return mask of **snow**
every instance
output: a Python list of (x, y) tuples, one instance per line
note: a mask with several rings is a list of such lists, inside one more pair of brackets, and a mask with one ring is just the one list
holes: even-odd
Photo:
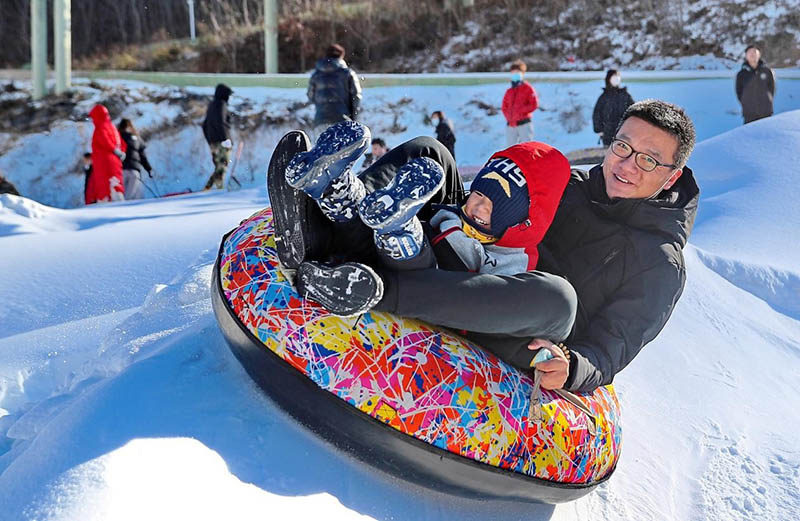
[[(666, 329), (615, 379), (623, 410), (624, 446), (616, 475), (584, 499), (555, 507), (452, 497), (386, 476), (338, 452), (290, 420), (267, 399), (234, 358), (216, 325), (207, 288), (221, 235), (268, 203), (262, 173), (279, 130), (260, 130), (252, 137), (253, 161), (261, 164), (248, 188), (68, 209), (9, 195), (0, 196), (0, 440), (0, 520), (254, 519), (537, 519), (783, 520), (795, 518), (800, 508), (800, 450), (797, 445), (800, 366), (800, 249), (793, 239), (800, 222), (800, 211), (790, 198), (800, 170), (791, 158), (800, 146), (800, 114), (796, 81), (779, 82), (778, 116), (741, 127), (729, 78), (631, 83), (635, 98), (658, 96), (687, 106), (702, 137), (690, 161), (701, 188), (700, 212), (687, 249), (687, 287)], [(409, 129), (391, 135), (391, 145), (417, 132), (430, 133), (421, 116), (441, 107), (457, 120), (459, 163), (477, 164), (502, 143), (499, 122), (468, 101), (478, 99), (497, 104), (505, 85), (464, 87), (410, 87), (368, 89), (368, 114), (378, 129), (393, 124), (393, 116), (379, 110), (405, 96), (411, 99), (397, 120)], [(0, 161), (0, 166), (25, 192), (59, 201), (57, 193), (81, 182), (50, 188), (34, 179), (54, 164), (46, 149), (81, 148), (59, 126), (49, 133), (20, 139)], [(153, 142), (151, 159), (165, 179), (197, 184), (204, 175), (191, 175), (193, 156), (208, 154), (196, 130), (184, 130), (163, 143)], [(599, 90), (597, 81), (537, 85), (548, 108), (558, 102), (592, 104)], [(556, 141), (566, 149), (593, 143), (591, 129), (563, 136), (553, 111), (537, 114), (537, 137)], [(146, 102), (136, 105), (142, 121), (157, 122), (166, 109)], [(271, 89), (237, 89), (238, 103), (271, 98)], [(33, 150), (25, 167), (7, 168), (20, 149)], [(302, 97), (300, 91), (275, 89), (281, 102)]]

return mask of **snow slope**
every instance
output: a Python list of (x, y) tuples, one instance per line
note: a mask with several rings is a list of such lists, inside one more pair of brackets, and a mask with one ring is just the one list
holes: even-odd
[(792, 111), (700, 142), (691, 161), (702, 190), (700, 213), (686, 253), (688, 282), (683, 296), (663, 333), (617, 378), (625, 431), (622, 459), (614, 478), (584, 499), (556, 507), (451, 497), (384, 476), (333, 450), (285, 417), (253, 384), (229, 350), (215, 323), (207, 288), (221, 235), (268, 202), (264, 187), (61, 210), (9, 195), (0, 196), (0, 447), (0, 520), (254, 519), (421, 519), (790, 520), (800, 512), (800, 454), (795, 437), (800, 428), (800, 321), (797, 307), (798, 247), (793, 239), (800, 214), (788, 198), (800, 168), (786, 157), (800, 147), (800, 111)]

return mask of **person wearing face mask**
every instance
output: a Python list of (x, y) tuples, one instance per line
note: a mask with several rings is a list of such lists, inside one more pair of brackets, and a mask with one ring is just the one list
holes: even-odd
[(511, 146), (515, 144), (534, 140), (534, 129), (532, 119), (532, 114), (539, 107), (538, 97), (533, 87), (523, 79), (527, 67), (521, 60), (517, 60), (512, 63), (510, 70), (511, 74), (511, 86), (505, 93), (502, 104), (502, 111), (507, 122), (506, 131), (506, 146)]
[(431, 119), (435, 127), (436, 136), (437, 140), (443, 144), (450, 152), (455, 160), (455, 145), (456, 139), (453, 125), (450, 119), (446, 117), (444, 112), (440, 110), (432, 112)]
[(625, 87), (620, 87), (622, 77), (617, 69), (610, 69), (606, 74), (604, 90), (596, 102), (593, 113), (593, 122), (594, 132), (598, 133), (605, 148), (610, 145), (623, 115), (629, 106), (633, 104), (634, 100)]
[(773, 71), (761, 60), (761, 51), (756, 45), (749, 45), (745, 52), (745, 60), (736, 78), (736, 93), (742, 107), (742, 113), (745, 124), (760, 119), (771, 116), (773, 112), (773, 101), (775, 90), (775, 81)]

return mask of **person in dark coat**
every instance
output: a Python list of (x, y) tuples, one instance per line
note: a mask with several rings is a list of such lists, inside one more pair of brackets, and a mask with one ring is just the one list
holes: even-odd
[(230, 153), (232, 148), (231, 133), (231, 119), (228, 109), (228, 99), (233, 92), (231, 88), (224, 84), (217, 84), (213, 100), (209, 103), (204, 121), (202, 125), (204, 135), (211, 151), (214, 169), (203, 190), (208, 190), (213, 186), (219, 189), (223, 188), (225, 175), (230, 159)]
[(7, 194), (15, 195), (19, 196), (20, 194), (14, 185), (8, 179), (4, 177), (2, 173), (0, 173), (0, 194), (9, 193)]
[(360, 82), (356, 73), (347, 64), (344, 59), (345, 50), (341, 45), (333, 43), (329, 46), (325, 56), (317, 61), (314, 72), (310, 79), (307, 94), (308, 98), (315, 106), (315, 114), (313, 134), (316, 139), (327, 127), (340, 121), (348, 120), (357, 121), (361, 106), (362, 95)]
[(609, 69), (606, 74), (604, 90), (596, 102), (593, 113), (593, 122), (594, 132), (599, 134), (604, 146), (610, 145), (622, 117), (628, 107), (635, 102), (625, 87), (620, 87), (621, 75), (616, 69)]
[(125, 196), (126, 200), (140, 199), (144, 198), (144, 190), (145, 186), (141, 176), (146, 171), (148, 176), (152, 178), (152, 169), (145, 152), (146, 145), (139, 135), (131, 120), (123, 118), (118, 125), (118, 129), (123, 140), (127, 147), (126, 156), (123, 162), (123, 179), (125, 190)]
[(92, 164), (92, 156), (91, 152), (85, 152), (83, 156), (82, 167), (84, 174), (85, 183), (84, 186), (84, 195), (85, 201), (88, 196), (89, 184), (93, 169)]
[[(542, 373), (542, 388), (588, 392), (608, 383), (663, 329), (682, 293), (686, 276), (683, 250), (695, 220), (700, 191), (686, 163), (695, 145), (695, 129), (690, 119), (680, 107), (658, 100), (644, 100), (629, 107), (602, 163), (588, 172), (574, 171), (556, 211), (555, 217), (541, 244), (536, 269), (515, 275), (499, 275), (445, 270), (436, 268), (402, 271), (380, 264), (372, 264), (359, 275), (374, 278), (372, 286), (383, 294), (372, 309), (418, 319), (464, 332), (465, 336), (519, 369), (527, 370), (538, 349), (548, 349), (554, 358), (535, 365)], [(444, 187), (431, 202), (449, 204), (458, 199), (458, 176), (454, 161), (441, 144), (432, 140), (407, 151), (398, 146), (362, 178), (364, 185), (386, 186), (392, 167), (412, 157), (430, 157), (444, 167)], [(302, 239), (310, 243), (296, 250), (313, 254), (308, 260), (318, 260), (324, 253), (323, 246), (331, 235), (320, 228), (315, 234), (307, 222)], [(346, 284), (339, 289), (341, 298), (364, 298)], [(365, 242), (340, 237), (352, 252)], [(337, 223), (336, 234), (347, 234), (346, 223)], [(307, 219), (307, 207), (299, 208), (297, 219)], [(309, 198), (303, 205), (316, 204)]]
[(742, 113), (745, 124), (760, 119), (771, 116), (773, 112), (773, 103), (775, 91), (775, 81), (773, 71), (762, 61), (760, 49), (754, 45), (749, 45), (745, 53), (745, 60), (736, 78), (736, 93), (742, 108)]
[(432, 113), (431, 118), (432, 121), (435, 126), (436, 138), (440, 142), (449, 150), (455, 160), (455, 146), (456, 138), (454, 132), (454, 128), (451, 120), (446, 117), (443, 111), (437, 110)]

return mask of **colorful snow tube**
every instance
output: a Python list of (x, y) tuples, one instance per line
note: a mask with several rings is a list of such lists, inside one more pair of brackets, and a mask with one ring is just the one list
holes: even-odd
[(428, 487), (458, 495), (556, 503), (580, 498), (612, 474), (620, 453), (619, 403), (611, 385), (578, 398), (594, 415), (594, 429), (575, 405), (546, 390), (540, 394), (540, 420), (530, 418), (532, 377), (512, 367), (452, 332), (417, 321), (373, 311), (358, 318), (338, 318), (314, 303), (301, 299), (279, 270), (273, 234), (271, 209), (267, 208), (251, 216), (223, 238), (212, 281), (212, 299), (217, 320), (235, 355), (250, 375), (283, 410), (335, 446), (387, 473)]

